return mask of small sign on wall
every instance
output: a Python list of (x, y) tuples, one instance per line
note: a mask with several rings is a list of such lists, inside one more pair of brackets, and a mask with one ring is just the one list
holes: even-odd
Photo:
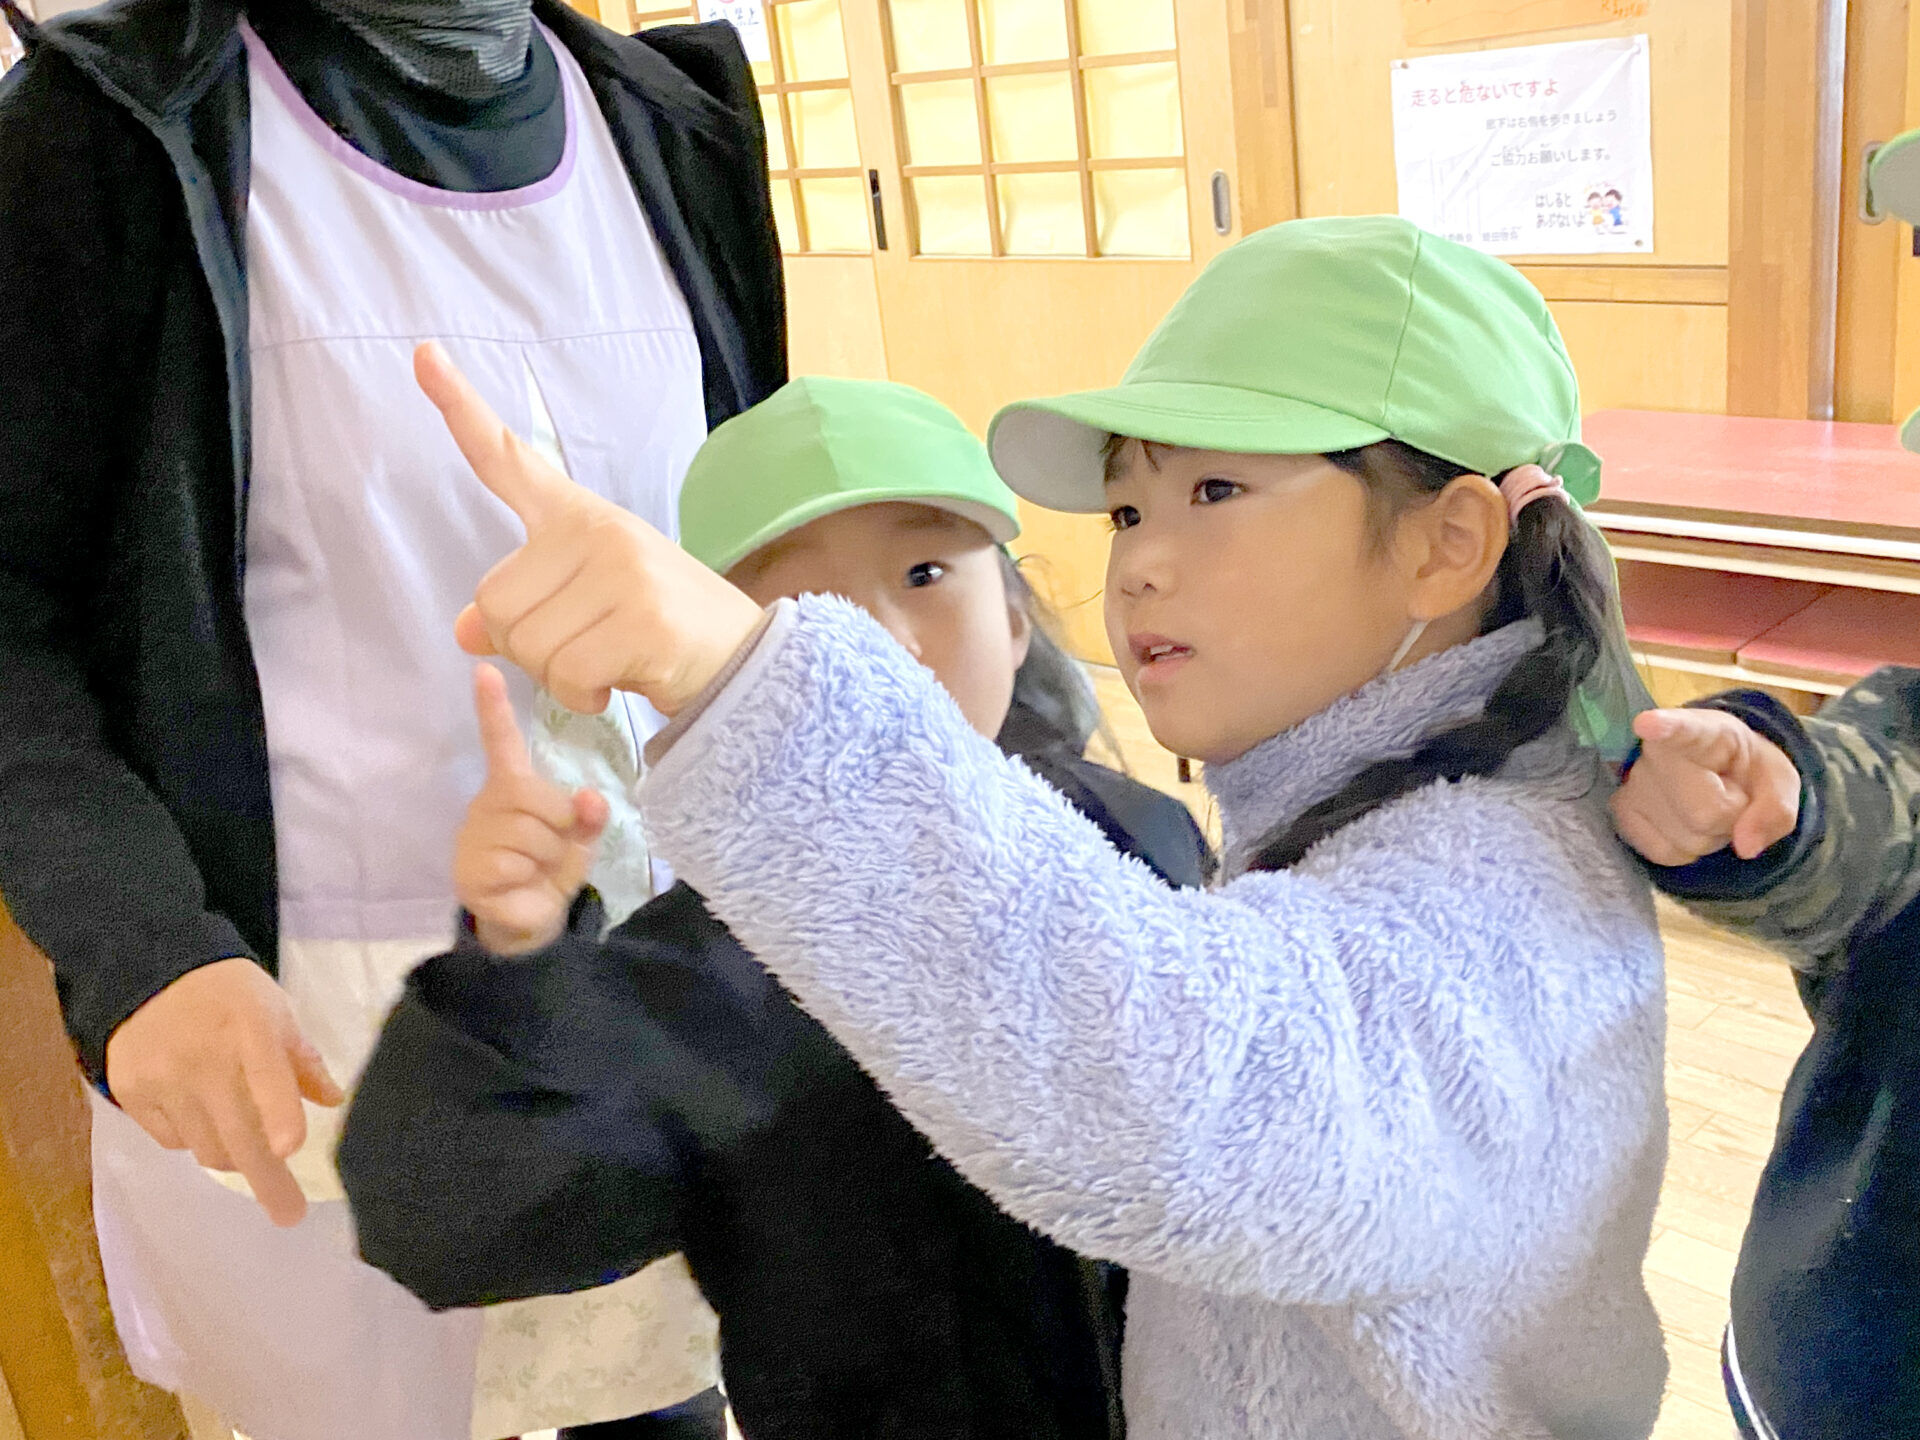
[(1620, 38), (1395, 60), (1391, 79), (1399, 214), (1437, 233), (1494, 254), (1650, 254), (1653, 249), (1653, 186), (1648, 45), (1645, 35)]
[(723, 20), (732, 24), (740, 35), (751, 63), (766, 63), (771, 61), (771, 47), (762, 0), (698, 0), (698, 15), (702, 22)]
[(1648, 14), (1651, 0), (1401, 0), (1406, 44), (1412, 48), (1641, 19)]

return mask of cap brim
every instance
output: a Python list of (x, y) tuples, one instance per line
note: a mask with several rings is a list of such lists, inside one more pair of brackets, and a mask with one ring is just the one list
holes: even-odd
[(890, 488), (859, 491), (840, 491), (822, 495), (777, 517), (732, 547), (728, 553), (704, 559), (711, 569), (723, 575), (754, 553), (810, 523), (831, 514), (868, 505), (890, 503), (916, 504), (949, 512), (979, 525), (996, 544), (1004, 545), (1018, 537), (1020, 524), (1002, 511), (980, 501), (946, 494), (913, 494)]
[(989, 429), (988, 448), (998, 472), (1016, 494), (1054, 511), (1093, 513), (1105, 511), (1103, 447), (1113, 434), (1162, 444), (1254, 454), (1313, 454), (1356, 448), (1390, 438), (1387, 431), (1355, 417), (1297, 400), (1233, 388), (1190, 383), (1150, 382), (1012, 405), (998, 414)]
[(1920, 131), (1909, 131), (1877, 147), (1868, 166), (1863, 207), (1868, 217), (1877, 220), (1890, 216), (1911, 223), (1920, 222)]

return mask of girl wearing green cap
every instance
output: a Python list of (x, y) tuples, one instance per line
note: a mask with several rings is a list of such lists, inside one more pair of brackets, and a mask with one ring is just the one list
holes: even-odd
[[(453, 874), (473, 923), (463, 945), (417, 970), (358, 1091), (339, 1159), (365, 1255), (436, 1306), (577, 1289), (680, 1250), (719, 1317), (724, 1380), (743, 1431), (754, 1440), (1118, 1440), (1119, 1275), (1032, 1233), (941, 1161), (845, 1050), (800, 1010), (684, 884), (642, 908), (603, 941), (600, 905), (576, 898), (607, 807), (536, 778), (496, 671), (483, 672), (477, 695), (491, 773), (461, 833)], [(682, 540), (695, 555), (761, 600), (829, 592), (854, 600), (932, 673), (973, 732), (997, 741), (1151, 872), (1177, 884), (1199, 885), (1206, 845), (1183, 805), (1082, 758), (1096, 711), (1085, 677), (1034, 623), (1029, 592), (998, 542), (1017, 533), (1016, 505), (978, 441), (937, 402), (904, 386), (802, 379), (714, 432), (689, 469), (681, 499)]]
[(1107, 623), (1122, 669), (1163, 744), (1203, 760), (1226, 827), (1225, 881), (1207, 895), (1170, 892), (979, 737), (862, 614), (828, 598), (761, 606), (522, 454), (437, 355), (422, 355), (418, 372), (482, 480), (524, 517), (530, 539), (486, 579), (455, 632), (470, 651), (502, 653), (583, 707), (630, 687), (676, 717), (639, 792), (660, 850), (966, 1176), (1043, 1234), (1130, 1268), (1124, 1393), (1133, 1436), (1428, 1440), (1646, 1437), (1666, 1376), (1659, 1324), (1640, 1277), (1665, 1156), (1662, 954), (1647, 885), (1611, 835), (1609, 759), (1636, 702), (1604, 547), (1575, 507), (1596, 494), (1599, 462), (1581, 447), (1576, 379), (1543, 300), (1512, 268), (1390, 218), (1298, 221), (1249, 237), (1209, 265), (1113, 390), (1014, 407), (993, 428), (999, 472), (1029, 499), (1112, 518)]

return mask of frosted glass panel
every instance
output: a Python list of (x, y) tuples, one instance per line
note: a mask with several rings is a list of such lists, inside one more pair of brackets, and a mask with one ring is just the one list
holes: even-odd
[(1081, 194), (1078, 172), (1004, 175), (997, 178), (1004, 248), (1008, 255), (1086, 255), (1086, 246)]
[(1103, 256), (1187, 257), (1190, 252), (1189, 225), (1184, 170), (1155, 170), (1096, 171), (1092, 176), (1098, 244)]
[(1183, 155), (1178, 72), (1174, 63), (1156, 63), (1143, 65), (1094, 68), (1084, 73), (1088, 110), (1090, 156), (1097, 159), (1169, 157)]
[(791, 253), (799, 251), (800, 247), (792, 190), (788, 182), (776, 181), (771, 188), (771, 200), (781, 247), (784, 252)]
[(760, 62), (750, 65), (751, 72), (757, 86), (763, 88), (771, 86), (775, 83), (776, 79), (772, 62)]
[(979, 164), (982, 158), (973, 84), (969, 79), (904, 85), (899, 88), (900, 107), (906, 133), (907, 164), (918, 165)]
[(984, 63), (998, 65), (1066, 58), (1067, 52), (1065, 9), (1060, 0), (978, 0)]
[(983, 182), (977, 176), (954, 177), (923, 177), (911, 181), (917, 224), (917, 252), (923, 255), (986, 255), (992, 253)]
[(792, 141), (798, 167), (803, 169), (852, 168), (860, 164), (851, 91), (833, 90), (789, 92), (787, 100), (794, 131)]
[(793, 0), (768, 9), (769, 20), (777, 30), (786, 77), (790, 82), (847, 78), (848, 74), (839, 0)]
[(809, 248), (813, 251), (865, 251), (870, 249), (868, 225), (869, 199), (865, 182), (853, 179), (802, 180), (800, 186), (807, 223)]
[(1172, 0), (1077, 0), (1082, 54), (1103, 55), (1171, 50), (1177, 47)]
[(768, 140), (769, 168), (776, 171), (789, 168), (790, 164), (784, 129), (777, 98), (771, 95), (763, 95), (760, 100)]
[(993, 159), (1006, 162), (1076, 160), (1078, 145), (1069, 75), (1063, 72), (995, 77), (985, 81)]
[(950, 69), (968, 66), (972, 63), (964, 0), (888, 0), (896, 70), (905, 72)]

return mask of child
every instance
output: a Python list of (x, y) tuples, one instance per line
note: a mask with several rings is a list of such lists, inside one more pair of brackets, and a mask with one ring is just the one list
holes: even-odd
[[(598, 905), (573, 902), (605, 803), (534, 780), (496, 673), (482, 674), (477, 696), (491, 773), (460, 835), (455, 873), (474, 924), (467, 944), (417, 970), (361, 1086), (340, 1156), (364, 1255), (438, 1307), (582, 1287), (681, 1249), (720, 1320), (724, 1381), (749, 1437), (1053, 1437), (1108, 1440), (1119, 1433), (1117, 1278), (1019, 1226), (944, 1164), (826, 1032), (805, 1016), (684, 886), (645, 907), (600, 945)], [(762, 601), (827, 590), (855, 599), (929, 668), (980, 736), (993, 736), (1161, 877), (1198, 885), (1206, 847), (1184, 806), (1080, 758), (1094, 706), (1085, 677), (1032, 622), (1033, 599), (997, 542), (1017, 533), (1015, 504), (975, 438), (934, 400), (902, 386), (803, 379), (716, 431), (693, 462), (680, 502), (685, 544)]]
[(1655, 883), (1705, 916), (1784, 949), (1816, 1029), (1786, 1089), (1776, 1146), (1762, 1177), (1736, 1272), (1723, 1355), (1729, 1401), (1747, 1439), (1920, 1434), (1920, 967), (1920, 670), (1888, 668), (1861, 682), (1813, 719), (1800, 720), (1761, 692), (1731, 692), (1701, 703), (1703, 708), (1641, 716), (1644, 752), (1615, 801), (1621, 834), (1653, 862)]
[(1226, 828), (1228, 881), (1214, 894), (1173, 893), (978, 736), (861, 613), (828, 597), (760, 607), (520, 451), (432, 349), (419, 374), (479, 474), (528, 523), (529, 543), (491, 572), (455, 631), (467, 649), (504, 654), (582, 706), (629, 687), (673, 717), (640, 794), (660, 850), (966, 1176), (1043, 1234), (1131, 1270), (1124, 1376), (1134, 1437), (1646, 1437), (1666, 1374), (1658, 1323), (1640, 1276), (1664, 1159), (1662, 955), (1648, 890), (1612, 837), (1599, 739), (1624, 724), (1629, 674), (1605, 548), (1569, 501), (1596, 495), (1598, 462), (1578, 444), (1578, 387), (1544, 302), (1511, 268), (1391, 217), (1298, 221), (1251, 236), (1210, 263), (1114, 390), (1015, 407), (997, 420), (991, 444), (1002, 477), (1028, 498), (1113, 519), (1107, 625), (1123, 670), (1163, 745), (1203, 761)]
[[(1635, 724), (1645, 748), (1614, 800), (1621, 835), (1652, 863), (1655, 883), (1708, 918), (1754, 935), (1784, 950), (1815, 1028), (1784, 1094), (1775, 1146), (1762, 1175), (1734, 1279), (1722, 1359), (1730, 1405), (1747, 1440), (1920, 1435), (1920, 945), (1920, 669), (1889, 667), (1862, 681), (1811, 719), (1800, 720), (1762, 692), (1728, 692), (1686, 710), (1648, 713)], [(1869, 217), (1920, 221), (1920, 130), (1879, 146), (1867, 173), (1863, 209)], [(1904, 426), (1903, 444), (1920, 452), (1919, 414)]]

